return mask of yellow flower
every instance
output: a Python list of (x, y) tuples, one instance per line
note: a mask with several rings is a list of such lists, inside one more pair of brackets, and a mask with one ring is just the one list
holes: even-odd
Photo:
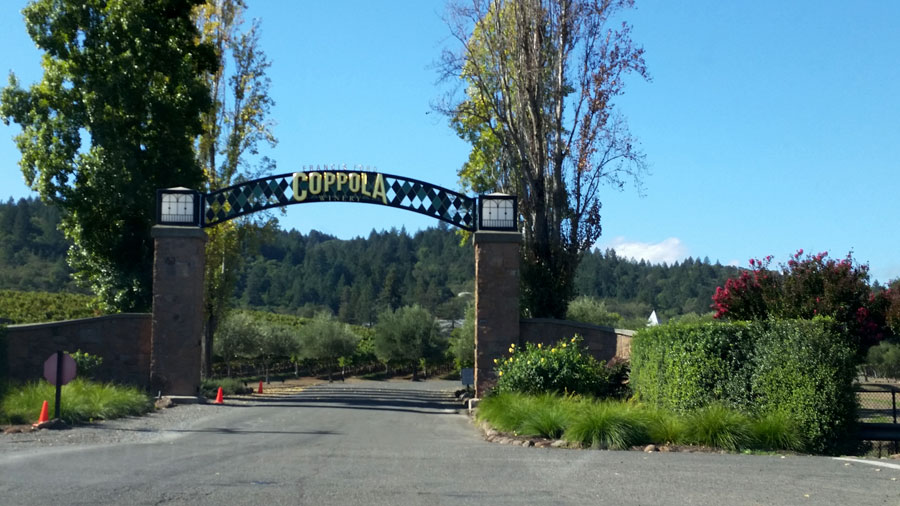
[(503, 375), (503, 371), (501, 371), (503, 370), (499, 371), (499, 376), (502, 376)]
[(542, 348), (542, 344), (540, 343), (537, 344), (538, 349), (541, 349)]
[(557, 350), (556, 348), (552, 348), (551, 351), (551, 353), (555, 353)]
[(509, 346), (512, 348), (515, 348), (515, 343), (513, 343)]
[(543, 356), (541, 359), (541, 363), (544, 363), (545, 362), (545, 358)]
[(493, 358), (493, 363), (496, 364), (498, 364), (499, 361), (496, 357), (494, 360)]
[(576, 339), (576, 337), (573, 337), (571, 340), (572, 343), (575, 343)]
[(562, 348), (564, 348), (568, 345), (566, 343), (562, 343)]

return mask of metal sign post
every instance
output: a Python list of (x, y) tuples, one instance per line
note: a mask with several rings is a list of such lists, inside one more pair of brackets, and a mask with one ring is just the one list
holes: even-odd
[(73, 358), (69, 355), (60, 350), (48, 357), (44, 364), (44, 378), (56, 387), (55, 398), (55, 414), (54, 418), (60, 418), (61, 400), (61, 387), (73, 380), (76, 376), (76, 371), (77, 367)]

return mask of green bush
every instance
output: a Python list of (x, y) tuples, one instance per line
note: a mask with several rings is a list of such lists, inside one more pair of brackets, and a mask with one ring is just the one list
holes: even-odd
[(65, 352), (74, 358), (76, 365), (78, 377), (88, 379), (96, 379), (95, 376), (103, 362), (103, 358), (97, 355), (92, 355), (79, 349), (75, 353)]
[(900, 378), (900, 344), (885, 341), (869, 349), (867, 354), (866, 365), (867, 369), (879, 377)]
[[(146, 413), (152, 409), (152, 404), (146, 394), (134, 387), (128, 387), (107, 383), (100, 383), (78, 378), (62, 387), (60, 417), (68, 423), (82, 423), (97, 419), (109, 419)], [(48, 401), (51, 417), (55, 410), (55, 387), (43, 381), (28, 384), (20, 388), (11, 388), (0, 404), (0, 412), (4, 413), (9, 423), (32, 423), (38, 419), (43, 402)]]
[(614, 383), (619, 378), (613, 373), (621, 372), (621, 368), (614, 370), (607, 368), (581, 348), (582, 340), (578, 335), (568, 340), (561, 340), (554, 345), (545, 347), (540, 344), (527, 343), (524, 348), (517, 349), (514, 344), (510, 349), (511, 356), (502, 362), (495, 360), (498, 377), (497, 392), (516, 392), (530, 394), (553, 393), (568, 394), (584, 394), (605, 397), (617, 392), (620, 386)]
[(631, 386), (639, 401), (685, 413), (716, 404), (760, 417), (781, 411), (796, 423), (804, 450), (815, 452), (835, 451), (852, 426), (856, 416), (856, 399), (852, 386), (856, 372), (853, 346), (837, 334), (833, 321), (823, 318), (803, 320), (664, 325), (640, 331), (632, 341)]
[(617, 327), (621, 326), (624, 320), (618, 313), (608, 311), (604, 302), (595, 298), (586, 296), (579, 296), (570, 302), (567, 310), (566, 319), (600, 326)]

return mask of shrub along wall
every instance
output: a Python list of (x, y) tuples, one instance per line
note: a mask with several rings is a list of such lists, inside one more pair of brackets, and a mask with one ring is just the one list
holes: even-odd
[(835, 331), (836, 327), (831, 320), (820, 318), (811, 320), (684, 324), (663, 325), (640, 331), (633, 339), (630, 383), (637, 398), (651, 404), (683, 412), (718, 403), (756, 415), (783, 411), (799, 426), (806, 439), (807, 451), (832, 451), (851, 428), (856, 416), (856, 403), (852, 387), (856, 364), (853, 348)]

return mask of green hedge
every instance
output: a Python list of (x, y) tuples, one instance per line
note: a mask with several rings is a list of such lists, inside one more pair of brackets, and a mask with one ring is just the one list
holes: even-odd
[(762, 332), (757, 343), (751, 389), (757, 397), (755, 404), (758, 412), (765, 413), (783, 411), (793, 418), (802, 430), (808, 450), (818, 452), (834, 450), (848, 432), (853, 429), (857, 416), (857, 398), (852, 386), (857, 374), (857, 353), (829, 319), (783, 321), (767, 326), (759, 324), (767, 330)]
[(832, 451), (851, 428), (856, 416), (856, 400), (852, 387), (856, 366), (854, 352), (835, 330), (832, 320), (819, 318), (814, 320), (679, 324), (659, 326), (640, 331), (633, 339), (630, 382), (636, 398), (647, 403), (685, 413), (717, 402), (756, 416), (783, 412), (799, 425), (808, 451)]
[(732, 323), (678, 323), (651, 327), (637, 333), (632, 341), (630, 382), (636, 397), (647, 403), (685, 413), (714, 403), (721, 403), (740, 409), (744, 408), (749, 401), (748, 394), (749, 372), (745, 367), (753, 348), (753, 330), (748, 322)]

